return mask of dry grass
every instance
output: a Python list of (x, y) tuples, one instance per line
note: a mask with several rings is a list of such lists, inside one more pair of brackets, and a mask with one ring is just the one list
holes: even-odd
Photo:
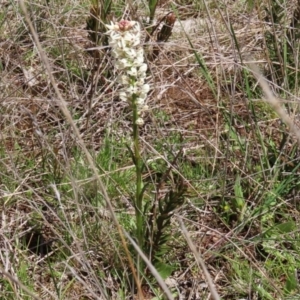
[[(127, 154), (125, 145), (131, 142), (130, 112), (124, 103), (119, 103), (114, 78), (107, 75), (113, 68), (109, 53), (102, 49), (94, 50), (85, 28), (90, 4), (66, 1), (62, 3), (28, 3), (29, 14), (52, 73), (47, 68), (18, 3), (6, 2), (0, 15), (0, 173), (0, 199), (1, 203), (0, 258), (0, 291), (1, 299), (120, 299), (134, 299), (128, 258), (119, 236), (116, 221), (129, 233), (132, 229), (132, 181), (134, 177), (133, 166)], [(145, 117), (146, 123), (142, 131), (143, 153), (150, 162), (145, 179), (152, 183), (162, 170), (164, 164), (169, 165), (181, 148), (184, 154), (178, 164), (172, 166), (175, 176), (183, 176), (189, 184), (186, 203), (176, 214), (186, 225), (192, 240), (202, 258), (218, 292), (223, 299), (283, 299), (291, 276), (300, 268), (298, 254), (299, 194), (297, 181), (299, 160), (296, 140), (274, 111), (262, 100), (262, 93), (254, 76), (244, 73), (250, 60), (266, 73), (271, 67), (264, 33), (272, 26), (264, 21), (263, 3), (252, 9), (247, 8), (242, 1), (201, 1), (200, 10), (194, 10), (198, 1), (182, 4), (177, 0), (178, 18), (170, 40), (162, 46), (157, 59), (148, 61), (151, 90), (147, 101), (150, 108)], [(171, 290), (181, 295), (181, 299), (213, 299), (206, 284), (206, 278), (196, 263), (179, 228), (179, 222), (175, 217), (170, 230), (176, 239), (169, 241), (174, 248), (165, 258), (165, 263), (175, 268), (166, 282)], [(285, 101), (290, 128), (298, 114), (297, 88), (289, 90), (284, 87), (281, 95), (278, 83), (268, 83)], [(146, 299), (152, 299), (158, 291), (157, 284), (149, 276), (149, 283), (142, 288)], [(214, 88), (209, 84), (195, 57), (194, 50), (199, 53), (211, 77)], [(161, 1), (157, 13), (157, 18), (170, 9), (172, 1)], [(78, 133), (67, 118), (57, 91), (61, 96), (77, 128)], [(246, 206), (237, 206), (240, 188)], [(291, 19), (294, 8), (290, 5), (286, 9)], [(141, 7), (139, 13), (140, 18), (146, 16), (145, 8)], [(278, 225), (292, 223), (290, 231)], [(96, 178), (95, 169), (104, 185), (104, 189)], [(291, 294), (298, 289), (297, 281), (294, 288), (288, 290)], [(144, 48), (150, 52), (149, 42)], [(83, 144), (90, 155), (84, 153)]]

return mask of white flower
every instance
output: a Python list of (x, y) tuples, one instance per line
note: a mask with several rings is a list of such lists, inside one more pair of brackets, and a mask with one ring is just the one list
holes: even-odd
[(136, 123), (136, 125), (142, 126), (144, 124), (144, 120), (142, 118), (138, 118), (135, 123)]
[(145, 99), (138, 97), (135, 101), (137, 106), (139, 107), (143, 107), (144, 105), (145, 100), (144, 102)]
[(127, 102), (128, 100), (128, 96), (125, 91), (120, 91), (119, 93), (119, 97), (122, 101)]
[(117, 69), (122, 70), (126, 68), (131, 67), (132, 64), (125, 58), (117, 60), (115, 65)]
[(137, 53), (136, 55), (136, 50), (131, 48), (124, 48), (123, 51), (122, 55), (124, 55), (134, 63), (136, 63)]
[(113, 32), (119, 30), (119, 26), (118, 23), (114, 23), (112, 21), (110, 25), (106, 24), (106, 26), (109, 30), (108, 33)]
[(127, 74), (134, 77), (137, 77), (138, 73), (137, 68), (135, 67), (131, 67), (131, 69), (127, 71)]
[(144, 105), (141, 110), (141, 111), (145, 111), (149, 109), (148, 105)]
[(138, 79), (135, 83), (137, 86), (142, 87), (144, 85), (145, 79), (146, 78), (142, 77)]
[(139, 75), (144, 75), (146, 73), (147, 69), (147, 65), (144, 63), (143, 62), (140, 66), (139, 71)]
[(147, 94), (149, 92), (150, 88), (149, 84), (144, 84), (141, 90), (143, 92), (141, 93)]
[(133, 95), (138, 95), (139, 93), (139, 88), (135, 85), (131, 85), (127, 87), (127, 93), (132, 96)]
[(121, 75), (119, 75), (118, 78), (118, 82), (123, 85), (129, 85), (129, 81), (130, 83), (128, 76), (123, 74)]

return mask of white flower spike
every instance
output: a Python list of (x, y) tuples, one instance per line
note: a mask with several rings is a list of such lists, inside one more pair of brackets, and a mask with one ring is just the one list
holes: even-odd
[[(140, 42), (141, 33), (140, 24), (135, 21), (122, 20), (120, 22), (107, 25), (109, 38), (109, 44), (112, 48), (112, 52), (115, 62), (115, 69), (119, 72), (118, 81), (122, 86), (122, 88), (119, 93), (119, 96), (122, 101), (126, 101), (133, 105), (133, 104), (137, 107), (139, 115), (148, 108), (145, 104), (145, 100), (149, 91), (149, 85), (145, 83), (147, 66), (144, 62), (144, 52)], [(138, 125), (143, 125), (144, 123), (143, 119), (140, 116), (134, 123)]]

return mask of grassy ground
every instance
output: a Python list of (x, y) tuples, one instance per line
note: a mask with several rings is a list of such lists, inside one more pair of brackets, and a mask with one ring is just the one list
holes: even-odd
[[(201, 257), (220, 297), (224, 299), (299, 299), (300, 242), (299, 229), (299, 153), (297, 140), (298, 120), (298, 50), (299, 45), (298, 22), (300, 7), (297, 1), (174, 1), (159, 1), (154, 14), (154, 24), (171, 10), (177, 19), (169, 39), (157, 52), (155, 34), (144, 44), (149, 72), (147, 80), (151, 87), (147, 102), (149, 109), (144, 115), (145, 123), (140, 132), (143, 159), (146, 163), (143, 180), (147, 187), (144, 200), (152, 208), (167, 199), (166, 194), (178, 192), (181, 182), (185, 184), (184, 203), (176, 207), (165, 231), (166, 237), (158, 260), (151, 260), (173, 294), (174, 299), (215, 299), (207, 283), (209, 279), (196, 258)], [(33, 33), (18, 2), (8, 0), (0, 4), (0, 202), (1, 206), (0, 255), (0, 299), (138, 299), (129, 259), (137, 259), (128, 239), (129, 257), (121, 237), (119, 227), (134, 237), (135, 225), (135, 208), (132, 201), (135, 190), (135, 167), (128, 150), (132, 142), (130, 110), (125, 103), (119, 101), (110, 53), (99, 47), (96, 51), (92, 33), (86, 30), (92, 3), (73, 0), (26, 3), (28, 14), (46, 57), (47, 64), (34, 40)], [(120, 20), (123, 13), (144, 22), (151, 12), (146, 2), (135, 2), (125, 8), (123, 1), (113, 1), (108, 19)], [(142, 287), (144, 299), (165, 299), (152, 271), (145, 269)], [(270, 104), (249, 64), (254, 62), (267, 81), (268, 86), (276, 96)], [(184, 234), (183, 222), (197, 252), (192, 251)], [(100, 34), (98, 44), (105, 44)]]

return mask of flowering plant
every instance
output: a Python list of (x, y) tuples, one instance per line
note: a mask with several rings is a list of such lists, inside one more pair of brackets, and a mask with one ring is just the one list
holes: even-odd
[[(141, 34), (140, 26), (138, 22), (124, 20), (117, 23), (112, 23), (111, 25), (107, 25), (109, 38), (109, 45), (111, 46), (116, 70), (119, 74), (117, 80), (122, 85), (119, 94), (119, 98), (123, 101), (128, 102), (132, 109), (133, 143), (133, 152), (129, 147), (136, 169), (136, 189), (135, 196), (133, 200), (134, 204), (136, 219), (136, 237), (140, 248), (143, 248), (145, 240), (145, 220), (143, 198), (144, 189), (143, 186), (142, 174), (144, 166), (140, 153), (139, 138), (139, 126), (144, 124), (141, 114), (147, 109), (145, 102), (149, 89), (149, 85), (145, 83), (146, 77), (147, 66), (144, 62), (144, 52), (140, 42)], [(143, 269), (138, 255), (137, 265), (139, 270)]]
[[(161, 258), (169, 248), (165, 246), (167, 242), (171, 237), (169, 230), (172, 215), (184, 202), (184, 195), (187, 189), (187, 183), (181, 178), (177, 179), (174, 184), (174, 188), (167, 192), (161, 192), (164, 183), (168, 181), (169, 175), (171, 171), (169, 167), (162, 177), (156, 184), (156, 195), (152, 203), (145, 203), (144, 198), (145, 187), (143, 184), (142, 176), (145, 165), (141, 156), (139, 142), (139, 126), (143, 125), (142, 112), (147, 109), (145, 102), (149, 90), (149, 86), (146, 82), (146, 76), (147, 66), (144, 62), (144, 52), (140, 42), (141, 35), (141, 31), (139, 23), (134, 21), (121, 21), (107, 26), (112, 55), (114, 59), (114, 65), (118, 74), (117, 81), (121, 86), (119, 93), (120, 100), (125, 101), (129, 104), (132, 110), (133, 144), (133, 149), (129, 148), (134, 163), (136, 168), (136, 188), (133, 202), (135, 210), (136, 222), (136, 239), (140, 248), (145, 252), (153, 263), (157, 263), (161, 269), (163, 265)], [(141, 272), (147, 273), (147, 268), (144, 268), (139, 256), (137, 256), (138, 277)], [(174, 160), (174, 165), (180, 154), (180, 152)], [(164, 270), (171, 270), (167, 266)]]

